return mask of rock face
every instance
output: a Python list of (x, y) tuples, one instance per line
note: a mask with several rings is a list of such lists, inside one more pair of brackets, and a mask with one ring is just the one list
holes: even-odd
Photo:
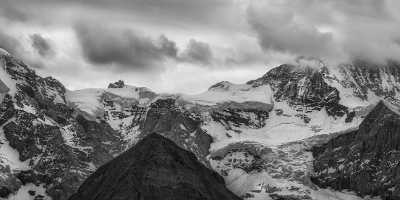
[(360, 60), (356, 60), (349, 64), (343, 64), (339, 66), (341, 74), (343, 74), (344, 78), (343, 84), (349, 87), (353, 88), (354, 93), (359, 97), (364, 99), (368, 99), (368, 89), (374, 93), (378, 96), (389, 97), (393, 98), (394, 97), (399, 98), (398, 94), (400, 90), (400, 64), (397, 62), (390, 61), (385, 65), (379, 65), (373, 64)]
[(124, 81), (120, 80), (114, 83), (110, 83), (108, 86), (108, 88), (121, 88), (125, 87), (125, 85)]
[(321, 110), (322, 108), (326, 108), (328, 114), (334, 116), (342, 116), (348, 113), (348, 109), (339, 103), (340, 99), (338, 90), (327, 83), (324, 79), (325, 74), (328, 70), (324, 68), (317, 69), (309, 67), (301, 67), (293, 65), (285, 64), (272, 69), (262, 77), (254, 81), (247, 82), (256, 87), (263, 84), (270, 84), (275, 92), (274, 96), (277, 101), (288, 101), (291, 105), (295, 106), (299, 105), (314, 110)]
[(269, 113), (272, 109), (272, 106), (270, 105), (258, 102), (245, 102), (241, 103), (233, 102), (225, 102), (219, 104), (213, 108), (210, 114), (213, 120), (224, 125), (228, 130), (232, 126), (245, 126), (253, 128), (261, 128), (265, 126), (265, 120), (269, 118)]
[[(61, 83), (50, 77), (42, 78), (20, 61), (10, 55), (0, 55), (1, 64), (1, 79), (9, 85), (6, 86), (13, 89), (3, 96), (0, 106), (0, 124), (1, 154), (0, 161), (2, 173), (0, 179), (0, 196), (6, 197), (15, 192), (22, 186), (29, 184), (42, 185), (50, 197), (61, 200), (66, 199), (76, 190), (86, 177), (98, 167), (111, 159), (123, 150), (121, 146), (123, 142), (118, 132), (114, 130), (105, 122), (88, 120), (82, 116), (73, 108), (66, 104), (65, 95), (66, 89)], [(42, 194), (37, 194), (38, 198)]]
[(313, 182), (322, 187), (330, 187), (339, 190), (347, 189), (355, 191), (362, 196), (368, 195), (375, 196), (380, 196), (384, 199), (391, 200), (400, 199), (400, 186), (399, 182), (400, 178), (399, 174), (400, 168), (400, 109), (386, 102), (381, 101), (369, 115), (365, 119), (360, 126), (359, 130), (344, 134), (332, 139), (327, 143), (319, 147), (313, 148), (313, 154), (315, 158), (314, 165), (315, 173), (312, 178)]
[(149, 134), (135, 146), (108, 163), (101, 167), (84, 182), (76, 194), (74, 194), (69, 200), (88, 200), (92, 199), (103, 200), (148, 200), (204, 200), (234, 200), (239, 198), (225, 188), (223, 178), (200, 163), (193, 154), (180, 148), (173, 142), (157, 134)]
[(181, 147), (194, 153), (203, 164), (208, 165), (206, 157), (209, 153), (209, 150), (212, 138), (201, 129), (201, 122), (202, 124), (201, 117), (184, 109), (180, 106), (178, 104), (174, 98), (166, 98), (164, 99), (158, 99), (149, 106), (149, 110), (147, 112), (146, 118), (140, 126), (141, 133), (138, 138), (142, 138), (151, 133), (157, 133), (173, 141)]

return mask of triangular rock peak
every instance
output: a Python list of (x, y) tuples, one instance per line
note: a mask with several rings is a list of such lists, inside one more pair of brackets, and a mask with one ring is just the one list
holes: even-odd
[(240, 199), (231, 192), (225, 187), (223, 178), (213, 171), (201, 164), (194, 155), (194, 154), (180, 148), (176, 144), (160, 135), (154, 133), (147, 136), (135, 146), (108, 163), (101, 167), (84, 182), (76, 193), (69, 200), (88, 200), (92, 199), (101, 200), (140, 200), (192, 200), (196, 199), (209, 200), (231, 200)]

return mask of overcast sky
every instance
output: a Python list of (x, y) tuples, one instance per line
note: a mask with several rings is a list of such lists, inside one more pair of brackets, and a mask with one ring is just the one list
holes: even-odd
[(51, 75), (63, 82), (70, 89), (78, 89), (92, 87), (106, 87), (109, 82), (121, 79), (132, 85), (148, 87), (158, 92), (174, 92), (195, 93), (207, 89), (211, 84), (224, 80), (240, 83), (262, 76), (268, 69), (281, 63), (292, 62), (299, 56), (316, 57), (330, 63), (344, 62), (356, 58), (365, 58), (380, 62), (389, 59), (400, 59), (400, 1), (396, 0), (0, 0), (0, 47), (21, 58), (43, 76)]

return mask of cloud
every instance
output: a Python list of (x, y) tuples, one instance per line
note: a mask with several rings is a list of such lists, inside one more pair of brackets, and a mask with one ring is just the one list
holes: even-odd
[(96, 24), (80, 24), (75, 27), (76, 34), (84, 55), (90, 63), (103, 65), (112, 64), (121, 70), (129, 70), (150, 71), (161, 67), (163, 61), (169, 58), (176, 58), (177, 50), (175, 43), (164, 36), (161, 36), (158, 40), (154, 40), (148, 37), (142, 35), (131, 30), (125, 29), (106, 27)]
[(0, 17), (3, 17), (13, 21), (24, 21), (28, 20), (29, 16), (20, 9), (22, 8), (15, 5), (8, 1), (4, 1), (6, 2), (2, 2), (0, 8)]
[(247, 18), (251, 28), (255, 33), (263, 50), (267, 52), (272, 51), (283, 52), (298, 56), (312, 56), (330, 60), (343, 61), (350, 59), (368, 59), (374, 61), (383, 61), (387, 59), (399, 59), (400, 51), (400, 47), (395, 44), (395, 39), (400, 33), (400, 29), (398, 25), (400, 21), (400, 17), (392, 7), (399, 7), (400, 4), (394, 0), (384, 0), (380, 1), (370, 0), (356, 0), (352, 1), (342, 0), (325, 0), (321, 1), (313, 0), (283, 0), (279, 1), (267, 0), (262, 2), (255, 2), (250, 5), (247, 14)]
[(204, 65), (209, 65), (211, 64), (213, 59), (213, 55), (210, 47), (208, 43), (197, 41), (193, 39), (191, 39), (188, 44), (184, 52), (181, 54), (180, 59), (187, 62), (198, 63)]
[[(204, 0), (200, 1), (196, 0), (115, 0), (111, 1), (107, 0), (18, 0), (1, 0), (2, 7), (7, 5), (7, 16), (11, 19), (17, 19), (17, 17), (24, 20), (35, 20), (32, 18), (37, 18), (43, 21), (58, 23), (56, 21), (69, 20), (73, 20), (85, 18), (92, 18), (106, 20), (111, 20), (116, 17), (127, 18), (130, 20), (133, 15), (136, 20), (144, 20), (151, 23), (161, 25), (166, 24), (170, 25), (189, 26), (213, 27), (234, 25), (234, 20), (226, 14), (232, 12), (232, 8), (235, 4), (233, 0)], [(220, 23), (225, 22), (230, 19), (230, 23)], [(48, 19), (51, 15), (51, 20)]]
[(47, 39), (43, 38), (40, 34), (35, 33), (35, 34), (30, 35), (30, 38), (32, 43), (32, 47), (37, 51), (40, 56), (45, 57), (50, 57), (54, 56), (55, 52)]
[(258, 12), (250, 8), (249, 13), (249, 23), (256, 32), (261, 46), (265, 50), (269, 50), (292, 53), (293, 54), (300, 54), (308, 56), (321, 56), (320, 53), (327, 54), (332, 47), (332, 35), (329, 33), (322, 33), (317, 30), (317, 28), (307, 24), (300, 24), (295, 22), (295, 16), (289, 13), (281, 13), (271, 12), (255, 13)]

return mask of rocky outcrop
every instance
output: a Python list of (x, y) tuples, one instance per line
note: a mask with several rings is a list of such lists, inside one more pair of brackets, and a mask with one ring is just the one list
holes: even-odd
[(286, 64), (276, 67), (269, 71), (262, 77), (256, 80), (247, 82), (255, 87), (265, 84), (270, 84), (274, 91), (274, 96), (276, 101), (286, 101), (291, 105), (295, 107), (298, 106), (309, 108), (309, 110), (320, 110), (324, 107), (329, 115), (341, 117), (348, 113), (348, 109), (339, 103), (340, 100), (339, 91), (324, 81), (324, 72), (328, 70), (325, 68), (316, 69), (311, 67), (303, 67)]
[(206, 157), (209, 153), (209, 150), (212, 138), (202, 130), (200, 126), (202, 122), (200, 117), (194, 113), (182, 108), (174, 98), (162, 98), (157, 100), (150, 105), (146, 115), (146, 118), (140, 126), (141, 134), (138, 138), (142, 138), (151, 133), (157, 133), (173, 141), (181, 147), (189, 151), (193, 152), (196, 156), (203, 164), (208, 165)]
[(121, 88), (125, 87), (125, 85), (124, 81), (120, 80), (114, 83), (110, 83), (108, 86), (108, 88)]
[(222, 124), (228, 129), (232, 126), (245, 126), (253, 128), (261, 128), (265, 126), (265, 120), (269, 118), (269, 113), (274, 106), (259, 102), (244, 102), (240, 103), (234, 102), (227, 102), (218, 104), (212, 108), (210, 114), (213, 120)]
[(344, 86), (352, 89), (355, 95), (363, 99), (368, 99), (368, 92), (370, 91), (378, 96), (387, 98), (398, 97), (400, 90), (400, 63), (393, 61), (388, 61), (386, 65), (379, 64), (375, 64), (361, 60), (356, 60), (351, 63), (339, 65), (340, 71), (344, 78), (342, 82)]
[(200, 163), (193, 154), (180, 148), (173, 142), (157, 134), (149, 134), (135, 146), (108, 163), (101, 167), (84, 182), (76, 194), (74, 194), (69, 200), (88, 200), (92, 199), (103, 200), (129, 200), (127, 199), (138, 200), (193, 200), (197, 199), (208, 200), (232, 200), (239, 199), (225, 187), (223, 179), (216, 173), (207, 168)]
[(362, 196), (368, 195), (375, 196), (380, 196), (384, 199), (393, 200), (400, 198), (400, 178), (399, 174), (400, 170), (400, 119), (399, 108), (387, 103), (381, 101), (365, 119), (360, 126), (359, 130), (344, 134), (332, 139), (324, 145), (313, 148), (314, 164), (314, 168), (315, 172), (312, 178), (313, 182), (322, 187), (330, 187), (339, 190), (347, 189), (355, 191)]

